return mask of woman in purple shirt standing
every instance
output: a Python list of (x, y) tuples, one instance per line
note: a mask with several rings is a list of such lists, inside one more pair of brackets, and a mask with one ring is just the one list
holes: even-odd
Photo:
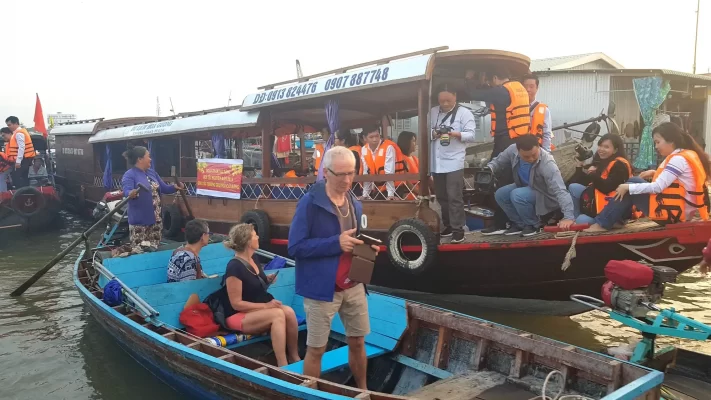
[[(142, 247), (157, 248), (160, 244), (162, 233), (161, 202), (160, 194), (172, 194), (179, 190), (183, 190), (183, 184), (172, 185), (166, 184), (151, 167), (151, 161), (150, 154), (144, 146), (135, 146), (122, 154), (133, 167), (124, 173), (122, 180), (123, 195), (131, 199), (128, 203), (128, 216), (130, 239), (130, 243), (119, 248), (115, 253), (120, 256), (143, 252)], [(150, 194), (138, 192), (139, 183), (151, 190)]]

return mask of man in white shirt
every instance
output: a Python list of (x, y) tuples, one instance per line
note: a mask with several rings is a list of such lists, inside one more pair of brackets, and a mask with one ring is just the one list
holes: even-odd
[(465, 166), (466, 142), (474, 142), (476, 125), (473, 115), (467, 108), (458, 106), (456, 91), (443, 84), (438, 91), (438, 98), (439, 106), (433, 107), (430, 112), (429, 118), (431, 129), (431, 170), (434, 182), (436, 197), (441, 207), (442, 219), (444, 230), (439, 234), (443, 237), (452, 236), (451, 243), (461, 243), (464, 239), (465, 211), (464, 213), (463, 190), (464, 183), (463, 170)]
[(539, 87), (539, 77), (533, 74), (529, 74), (524, 76), (521, 82), (529, 96), (531, 120), (531, 133), (539, 137), (539, 144), (541, 148), (549, 152), (551, 151), (552, 133), (552, 121), (549, 108), (546, 104), (538, 101), (536, 97)]
[[(373, 125), (362, 129), (365, 134), (365, 144), (361, 150), (363, 170), (363, 175), (394, 174), (396, 173), (397, 152), (395, 143), (386, 139), (382, 141), (379, 128), (377, 125)], [(363, 198), (370, 198), (370, 194), (374, 186), (377, 192), (372, 199), (381, 200), (386, 199), (383, 191), (383, 183), (364, 182), (363, 189)], [(396, 189), (393, 181), (388, 181), (384, 184), (388, 200), (394, 199)]]

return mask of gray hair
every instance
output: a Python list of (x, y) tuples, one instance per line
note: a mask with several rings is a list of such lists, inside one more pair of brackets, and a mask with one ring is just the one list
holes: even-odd
[(347, 159), (351, 164), (355, 166), (356, 160), (352, 150), (348, 148), (341, 146), (336, 146), (331, 148), (327, 151), (323, 157), (323, 163), (324, 169), (332, 167), (333, 162), (335, 158), (342, 159)]

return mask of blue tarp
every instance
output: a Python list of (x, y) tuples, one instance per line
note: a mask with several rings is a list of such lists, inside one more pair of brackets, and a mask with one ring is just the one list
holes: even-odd
[(103, 183), (104, 187), (108, 190), (113, 190), (112, 165), (112, 154), (111, 150), (110, 143), (106, 143), (105, 147), (106, 157), (106, 163), (103, 176)]
[[(324, 148), (324, 154), (321, 155), (322, 159), (327, 151), (333, 146), (335, 139), (335, 135), (339, 128), (339, 104), (337, 99), (330, 99), (326, 101), (325, 108), (328, 126), (330, 134), (329, 138)], [(323, 162), (320, 163), (317, 177), (317, 181), (324, 179)]]

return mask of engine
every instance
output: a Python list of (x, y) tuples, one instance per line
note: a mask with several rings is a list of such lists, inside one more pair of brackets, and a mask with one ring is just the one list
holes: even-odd
[[(123, 192), (119, 190), (117, 191), (107, 192), (103, 197), (96, 205), (91, 215), (97, 220), (101, 218), (108, 213), (122, 200), (123, 196)], [(115, 221), (119, 221), (124, 213), (126, 207), (125, 205), (115, 214)]]
[(606, 305), (618, 312), (634, 317), (644, 317), (650, 310), (650, 306), (662, 299), (666, 282), (676, 282), (678, 272), (672, 268), (661, 266), (650, 266), (627, 260), (622, 261), (612, 260), (605, 266), (605, 276), (609, 279), (602, 287), (602, 299)]

